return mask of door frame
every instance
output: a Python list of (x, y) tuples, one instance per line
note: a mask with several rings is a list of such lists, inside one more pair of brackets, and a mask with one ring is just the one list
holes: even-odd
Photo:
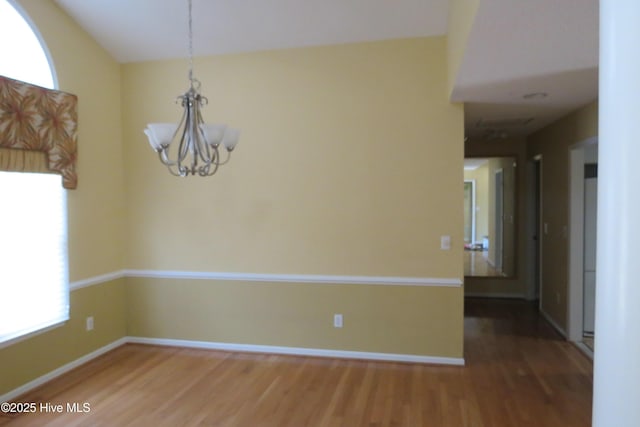
[(471, 183), (471, 205), (472, 203), (471, 210), (471, 239), (470, 244), (474, 244), (477, 242), (476, 229), (476, 183), (475, 179), (465, 179), (463, 183)]
[(598, 137), (592, 137), (569, 147), (569, 231), (568, 258), (569, 262), (568, 275), (569, 288), (567, 301), (568, 323), (567, 327), (568, 339), (575, 342), (581, 342), (583, 337), (583, 301), (584, 295), (583, 291), (584, 261), (584, 177), (585, 153), (586, 148), (598, 144)]
[[(504, 175), (504, 168), (495, 169), (494, 176), (494, 219), (494, 242), (489, 243), (493, 245), (494, 251), (494, 267), (501, 273), (503, 268), (504, 256)], [(498, 188), (500, 196), (498, 198)]]
[[(542, 273), (543, 265), (542, 261), (543, 253), (543, 242), (544, 236), (542, 224), (543, 210), (543, 158), (542, 154), (538, 154), (530, 158), (527, 165), (528, 169), (527, 204), (527, 251), (528, 255), (527, 270), (527, 299), (532, 300), (539, 299), (539, 309), (541, 307), (543, 288)], [(538, 168), (538, 172), (536, 175), (536, 163)], [(537, 239), (537, 245), (534, 239), (534, 235)], [(536, 276), (539, 281), (536, 283)]]

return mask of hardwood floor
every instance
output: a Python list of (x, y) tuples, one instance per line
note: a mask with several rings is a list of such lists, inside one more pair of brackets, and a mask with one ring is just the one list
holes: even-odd
[(564, 341), (538, 315), (532, 303), (470, 299), (465, 302), (465, 367), (459, 367), (235, 353), (137, 345), (125, 345), (61, 377), (22, 397), (18, 401), (59, 404), (77, 402), (90, 404), (90, 412), (53, 414), (41, 412), (10, 417), (0, 415), (0, 425), (19, 426), (288, 426), (391, 426), (558, 427), (589, 426), (591, 417), (592, 362), (572, 345)]

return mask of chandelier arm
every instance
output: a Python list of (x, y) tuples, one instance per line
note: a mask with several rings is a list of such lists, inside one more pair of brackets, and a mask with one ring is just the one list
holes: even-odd
[(181, 176), (180, 174), (175, 172), (174, 168), (179, 167), (178, 163), (170, 160), (168, 157), (167, 152), (167, 148), (165, 148), (158, 152), (160, 160), (167, 168), (172, 175), (175, 176)]
[(210, 147), (203, 138), (203, 134), (201, 130), (198, 133), (197, 143), (199, 148), (198, 150), (198, 154), (201, 160), (206, 164), (210, 164), (213, 162), (215, 154), (212, 156)]
[(177, 162), (179, 167), (182, 167), (184, 161), (187, 157), (189, 152), (190, 145), (189, 131), (189, 127), (191, 115), (191, 97), (189, 93), (186, 93), (183, 101), (184, 111), (183, 120), (180, 125), (182, 128), (182, 133), (178, 150), (178, 155)]
[[(209, 145), (207, 141), (203, 130), (200, 125), (204, 125), (204, 120), (203, 120), (199, 106), (196, 110), (196, 123), (195, 130), (198, 137), (196, 141), (198, 149), (198, 153), (201, 159), (205, 164), (210, 165), (214, 159), (215, 153), (212, 155)], [(201, 97), (202, 100), (207, 98)]]
[(216, 173), (218, 169), (219, 165), (218, 158), (219, 160), (219, 151), (217, 147), (213, 147), (214, 154), (213, 154), (216, 160), (216, 161), (211, 163), (212, 166), (213, 164), (213, 169), (208, 172), (207, 176), (210, 176)]
[(221, 162), (218, 161), (217, 164), (221, 166), (222, 165), (224, 165), (229, 162), (231, 155), (231, 151), (225, 150), (227, 154), (225, 160)]
[(171, 174), (172, 175), (178, 177), (182, 177), (186, 175), (180, 173), (178, 167), (178, 172), (174, 171), (174, 166), (176, 166), (175, 162), (172, 166), (167, 166), (167, 168)]
[(180, 141), (178, 151), (177, 161), (173, 162), (179, 166), (181, 166), (186, 156), (188, 147), (185, 146), (186, 128), (189, 118), (189, 92), (185, 93), (177, 98), (181, 100), (181, 105), (183, 108), (183, 114), (180, 121), (175, 134), (174, 139), (181, 131)]
[(168, 158), (167, 152), (167, 148), (164, 148), (157, 152), (162, 163), (166, 166), (173, 166), (177, 164), (176, 162), (172, 161)]
[(195, 176), (198, 166), (199, 151), (198, 128), (198, 124), (197, 119), (199, 111), (199, 102), (197, 94), (190, 104), (190, 119), (187, 124), (188, 125), (189, 147), (191, 159), (191, 174)]

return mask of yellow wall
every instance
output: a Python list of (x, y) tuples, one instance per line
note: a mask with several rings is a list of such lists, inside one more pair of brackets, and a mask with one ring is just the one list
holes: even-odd
[(204, 93), (212, 100), (203, 113), (206, 120), (225, 122), (243, 129), (240, 143), (230, 163), (210, 179), (177, 179), (169, 175), (151, 150), (142, 131), (147, 122), (177, 120), (181, 111), (172, 100), (186, 88), (185, 61), (140, 63), (123, 65), (124, 127), (127, 142), (129, 268), (276, 273), (459, 277), (461, 250), (440, 251), (440, 235), (461, 236), (460, 186), (452, 183), (462, 175), (462, 107), (449, 104), (445, 93), (444, 38), (435, 38), (290, 50), (200, 59), (196, 64), (196, 75), (202, 80)]
[(566, 330), (567, 320), (568, 272), (568, 235), (564, 227), (568, 227), (569, 211), (569, 146), (598, 135), (598, 103), (594, 102), (565, 117), (537, 132), (528, 138), (528, 153), (530, 158), (538, 154), (542, 154), (542, 222), (548, 223), (548, 233), (542, 236), (542, 308), (555, 322)]
[[(124, 278), (72, 291), (70, 295), (70, 320), (62, 326), (0, 349), (0, 395), (13, 390), (31, 381), (125, 336), (126, 332), (125, 290)], [(87, 316), (94, 316), (94, 331), (85, 331), (85, 320)]]
[[(196, 59), (196, 72), (211, 103), (203, 112), (207, 122), (225, 122), (242, 129), (241, 142), (230, 164), (212, 179), (178, 179), (170, 176), (160, 165), (141, 131), (149, 121), (175, 121), (180, 113), (173, 101), (186, 87), (186, 60), (120, 65), (114, 61), (51, 1), (21, 0), (22, 5), (38, 27), (52, 55), (61, 89), (79, 95), (79, 189), (69, 193), (70, 280), (75, 281), (127, 268), (161, 270), (220, 271), (251, 273), (392, 276), (462, 279), (462, 246), (454, 243), (451, 251), (440, 251), (440, 235), (451, 235), (451, 242), (462, 242), (461, 186), (463, 123), (462, 106), (448, 103), (445, 38), (433, 38), (279, 51)], [(63, 326), (0, 350), (0, 395), (126, 335), (453, 357), (462, 357), (463, 303), (461, 288), (292, 283), (273, 283), (123, 278), (71, 292), (71, 320)], [(330, 325), (334, 312), (344, 313), (345, 327), (338, 331)], [(89, 314), (95, 317), (96, 331), (84, 332), (84, 321)]]
[(57, 74), (60, 89), (77, 95), (79, 123), (78, 132), (78, 189), (68, 192), (70, 279), (74, 281), (122, 269), (125, 263), (122, 251), (124, 239), (124, 181), (120, 97), (120, 66), (70, 18), (51, 1), (21, 0), (20, 4), (31, 18), (40, 32), (51, 54)]
[[(60, 89), (79, 95), (78, 168), (79, 181), (78, 190), (68, 191), (69, 245), (70, 280), (75, 281), (119, 270), (124, 267), (124, 178), (120, 108), (120, 66), (65, 14), (53, 2), (37, 0), (20, 0), (20, 4), (38, 28), (51, 54), (57, 73)], [(71, 292), (71, 319), (62, 327), (0, 350), (0, 395), (53, 369), (72, 361), (125, 335), (123, 281), (114, 281), (99, 286)], [(84, 317), (94, 314), (96, 327), (92, 334), (84, 331)]]
[[(251, 273), (386, 276), (462, 278), (462, 245), (456, 243), (451, 251), (440, 251), (440, 235), (450, 235), (452, 242), (462, 242), (462, 106), (449, 104), (446, 92), (446, 47), (444, 37), (297, 49), (197, 59), (195, 71), (211, 104), (202, 111), (207, 122), (224, 122), (242, 129), (241, 141), (230, 163), (210, 179), (177, 179), (169, 175), (149, 147), (142, 130), (149, 121), (175, 121), (181, 112), (172, 100), (186, 88), (186, 61), (167, 61), (123, 65), (124, 133), (126, 142), (129, 267), (136, 269), (208, 271)], [(462, 353), (462, 292), (431, 288), (420, 289), (420, 303), (410, 309), (391, 302), (398, 295), (414, 295), (415, 288), (375, 287), (377, 298), (389, 300), (383, 311), (394, 332), (373, 337), (356, 328), (342, 331), (347, 340), (322, 340), (318, 330), (333, 333), (329, 316), (341, 310), (357, 313), (344, 323), (376, 325), (381, 314), (375, 310), (362, 311), (360, 293), (371, 290), (324, 284), (323, 320), (303, 308), (315, 305), (318, 285), (270, 284), (270, 288), (286, 302), (275, 311), (253, 311), (253, 298), (262, 298), (261, 284), (212, 284), (202, 291), (202, 282), (186, 280), (140, 284), (140, 280), (130, 279), (136, 298), (130, 299), (130, 313), (145, 311), (140, 302), (166, 298), (180, 289), (208, 301), (232, 301), (237, 314), (273, 331), (236, 334), (224, 317), (207, 305), (167, 307), (162, 322), (145, 323), (137, 317), (130, 318), (129, 328), (137, 335), (183, 338), (186, 333), (169, 326), (190, 315), (200, 320), (190, 339), (211, 339), (210, 329), (222, 331), (214, 336), (235, 342), (339, 348), (351, 342), (349, 349), (406, 352), (460, 357)], [(412, 339), (402, 324), (409, 322), (424, 334), (421, 341)], [(444, 333), (433, 333), (432, 322), (444, 327)], [(445, 310), (433, 311), (433, 304), (444, 304)], [(406, 342), (392, 346), (401, 336)], [(284, 320), (295, 318), (293, 326)]]
[[(245, 344), (399, 354), (421, 355), (458, 358), (462, 357), (462, 288), (445, 288), (336, 284), (284, 283), (256, 282), (130, 278), (127, 283), (128, 321), (128, 333), (134, 336)], [(341, 329), (332, 327), (333, 313), (343, 313), (344, 325)]]

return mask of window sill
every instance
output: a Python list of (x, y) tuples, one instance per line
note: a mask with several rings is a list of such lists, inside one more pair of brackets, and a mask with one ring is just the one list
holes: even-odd
[(24, 334), (7, 340), (0, 343), (0, 349), (5, 348), (34, 337), (41, 334), (51, 331), (60, 327), (67, 323), (68, 319), (61, 321)]

